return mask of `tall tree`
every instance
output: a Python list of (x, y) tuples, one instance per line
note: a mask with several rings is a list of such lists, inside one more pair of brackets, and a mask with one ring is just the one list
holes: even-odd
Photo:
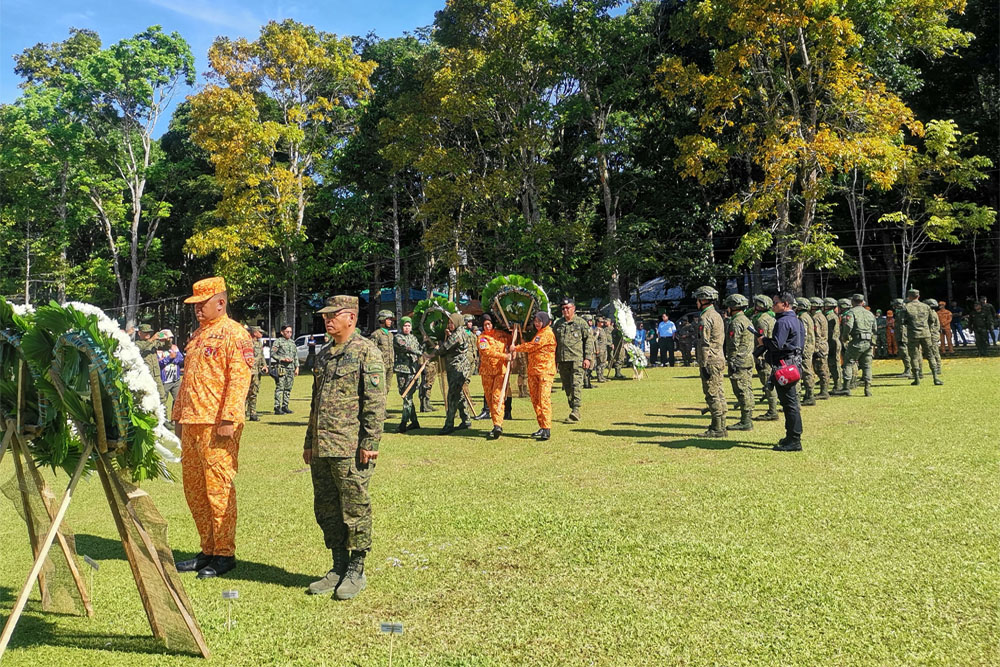
[(368, 80), (376, 64), (361, 59), (354, 51), (352, 41), (291, 20), (265, 24), (257, 40), (218, 38), (209, 51), (209, 86), (190, 99), (194, 142), (209, 152), (223, 196), (212, 224), (202, 226), (189, 241), (188, 247), (195, 255), (217, 255), (221, 271), (238, 273), (262, 251), (277, 251), (283, 268), (284, 314), (286, 322), (295, 323), (302, 252), (307, 239), (305, 222), (306, 208), (317, 187), (317, 162), (332, 157), (355, 127), (362, 104), (372, 90)]

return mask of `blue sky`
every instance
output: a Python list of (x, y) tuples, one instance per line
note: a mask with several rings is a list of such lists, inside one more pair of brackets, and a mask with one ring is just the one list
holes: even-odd
[[(13, 56), (39, 42), (55, 42), (65, 40), (71, 27), (95, 30), (107, 45), (140, 32), (151, 25), (160, 24), (166, 32), (177, 31), (187, 40), (195, 57), (200, 82), (207, 67), (207, 50), (216, 36), (256, 38), (261, 26), (269, 20), (291, 18), (340, 35), (362, 35), (372, 31), (382, 37), (393, 37), (432, 23), (435, 11), (443, 7), (445, 0), (323, 0), (308, 2), (268, 2), (261, 0), (52, 0), (0, 0), (0, 102), (9, 103), (17, 99), (19, 79), (13, 73)], [(175, 103), (191, 91), (183, 90), (175, 97)], [(165, 132), (166, 120), (157, 129)]]

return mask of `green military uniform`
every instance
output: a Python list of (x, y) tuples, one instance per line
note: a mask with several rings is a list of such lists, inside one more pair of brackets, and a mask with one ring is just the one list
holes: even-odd
[(828, 347), (827, 363), (832, 386), (835, 391), (840, 385), (840, 376), (842, 348), (840, 326), (840, 318), (836, 310), (838, 306), (837, 301), (830, 297), (823, 299), (823, 305), (827, 309), (823, 315), (826, 321), (826, 332)]
[(942, 363), (940, 347), (938, 343), (941, 339), (941, 323), (937, 313), (940, 307), (937, 299), (924, 299), (924, 303), (932, 310), (931, 315), (928, 321), (931, 338), (931, 346), (932, 358), (929, 359), (930, 364), (938, 369), (938, 374), (940, 377)]
[[(143, 360), (146, 364), (155, 383), (157, 388), (161, 403), (166, 407), (166, 391), (163, 385), (162, 380), (159, 363), (158, 351), (166, 351), (170, 349), (170, 342), (165, 339), (157, 339), (152, 338), (145, 340), (136, 340), (135, 344), (138, 349)], [(148, 324), (144, 324), (139, 327), (139, 332), (151, 334), (153, 333), (152, 327)]]
[[(711, 426), (703, 433), (701, 437), (723, 437), (727, 434), (726, 423), (727, 406), (723, 388), (723, 373), (726, 363), (724, 349), (724, 343), (726, 336), (725, 325), (721, 316), (713, 304), (709, 303), (702, 308), (699, 318), (699, 332), (696, 342), (696, 356), (699, 367), (705, 399), (712, 418)], [(713, 301), (719, 297), (714, 287), (704, 286), (695, 291), (694, 296), (695, 300)]]
[(287, 339), (282, 336), (272, 343), (269, 364), (276, 383), (274, 398), (274, 414), (290, 414), (289, 402), (295, 375), (295, 371), (299, 369), (298, 350), (293, 340)]
[(919, 291), (911, 288), (907, 293), (908, 300), (903, 308), (906, 315), (904, 324), (907, 329), (907, 348), (910, 360), (910, 365), (912, 384), (919, 384), (920, 374), (922, 370), (921, 351), (927, 357), (931, 370), (935, 385), (944, 384), (940, 377), (940, 369), (934, 365), (932, 348), (936, 348), (939, 339), (931, 340), (931, 319), (938, 321), (936, 314), (924, 303), (919, 300)]
[(433, 354), (444, 359), (448, 384), (446, 416), (444, 426), (440, 434), (445, 435), (455, 431), (454, 421), (457, 413), (461, 420), (459, 428), (465, 429), (471, 427), (471, 421), (467, 409), (463, 389), (471, 373), (471, 369), (468, 352), (470, 341), (469, 337), (463, 330), (462, 315), (452, 313), (451, 317), (456, 327), (436, 349)]
[(383, 390), (388, 394), (389, 378), (389, 374), (393, 373), (394, 363), (394, 345), (392, 332), (384, 324), (387, 319), (391, 319), (393, 315), (389, 310), (381, 310), (377, 315), (378, 321), (381, 326), (372, 333), (370, 338), (379, 350), (383, 360), (386, 375), (383, 379)]
[[(751, 380), (754, 367), (753, 352), (755, 347), (754, 326), (742, 310), (738, 310), (727, 320), (724, 350), (730, 380), (741, 414), (741, 421), (730, 429), (748, 431), (753, 429), (752, 421), (754, 398)], [(747, 298), (740, 294), (734, 294), (726, 297), (725, 304), (730, 309), (737, 308), (742, 309), (747, 306)]]
[[(475, 332), (468, 326), (475, 321), (475, 317), (471, 315), (464, 315), (464, 326), (462, 331), (468, 338), (468, 350), (467, 355), (469, 358), (470, 372), (470, 376), (478, 374), (480, 362), (479, 356), (478, 339)], [(467, 385), (470, 383), (467, 380)]]
[(815, 405), (814, 391), (816, 378), (813, 363), (815, 352), (815, 322), (810, 313), (812, 305), (808, 299), (800, 297), (795, 302), (798, 317), (804, 329), (803, 356), (803, 363), (801, 369), (801, 382), (804, 389), (801, 405), (806, 406)]
[(607, 346), (605, 342), (606, 330), (603, 324), (603, 317), (597, 317), (596, 342), (595, 373), (597, 382), (602, 383), (606, 381), (606, 371), (608, 359), (607, 350)]
[(811, 315), (813, 320), (815, 341), (815, 349), (812, 364), (818, 379), (820, 390), (817, 399), (829, 399), (830, 383), (831, 377), (829, 369), (829, 343), (828, 322), (825, 315), (822, 311), (823, 299), (819, 297), (810, 297), (810, 301), (812, 309)]
[[(552, 331), (556, 340), (556, 363), (562, 386), (567, 398), (570, 411), (569, 421), (579, 421), (584, 377), (583, 361), (594, 363), (595, 341), (590, 327), (581, 316), (577, 315), (570, 320), (560, 317), (553, 322)], [(564, 299), (563, 303), (572, 304), (572, 300)], [(598, 374), (598, 381), (603, 381), (603, 377)]]
[[(422, 348), (419, 340), (413, 333), (407, 334), (402, 333), (402, 325), (408, 322), (412, 323), (409, 317), (404, 317), (401, 321), (400, 331), (396, 333), (393, 339), (394, 349), (394, 370), (400, 395), (401, 396), (419, 369), (422, 352)], [(412, 389), (402, 400), (403, 405), (402, 416), (398, 432), (403, 433), (410, 429), (420, 427), (418, 422), (416, 408), (413, 401), (413, 393)]]
[(875, 358), (885, 358), (888, 356), (887, 335), (887, 318), (879, 309), (876, 313), (876, 320), (877, 340), (875, 350)]
[(682, 357), (682, 362), (684, 366), (690, 366), (692, 362), (692, 352), (695, 342), (695, 325), (689, 321), (685, 321), (679, 328), (675, 336), (680, 353)]
[(419, 394), (420, 404), (419, 412), (434, 412), (436, 409), (431, 402), (431, 394), (437, 375), (437, 365), (436, 360), (431, 360), (424, 368), (420, 382)]
[[(771, 365), (767, 363), (763, 355), (758, 355), (756, 363), (758, 377), (762, 386), (764, 399), (768, 402), (768, 411), (754, 419), (758, 421), (773, 421), (778, 419), (777, 404), (777, 392), (769, 381), (774, 369)], [(762, 338), (772, 338), (776, 320), (771, 307), (772, 299), (764, 295), (755, 295), (754, 304), (757, 311), (753, 316), (752, 320), (755, 330), (755, 335), (761, 340), (755, 341), (762, 346)]]
[(863, 307), (864, 299), (863, 295), (855, 294), (852, 299), (852, 308), (845, 313), (841, 325), (841, 331), (847, 339), (844, 368), (845, 374), (842, 388), (836, 391), (837, 395), (849, 396), (855, 380), (855, 372), (859, 369), (862, 376), (866, 396), (871, 396), (872, 370), (872, 351), (874, 341), (877, 335), (875, 316)]
[(608, 318), (604, 318), (605, 325), (602, 330), (603, 341), (605, 350), (605, 373), (614, 367), (615, 359), (614, 323)]
[(245, 419), (252, 421), (258, 421), (257, 408), (257, 402), (262, 374), (266, 366), (261, 339), (254, 334), (261, 331), (259, 327), (254, 326), (249, 328), (252, 335), (252, 340), (254, 355), (254, 360), (251, 369), (252, 375), (245, 405)]
[[(989, 332), (993, 319), (990, 313), (977, 302), (969, 314), (969, 326), (973, 331), (978, 354), (986, 357), (989, 353)], [(976, 311), (976, 307), (981, 308)]]
[[(905, 309), (905, 303), (902, 299), (898, 298), (892, 302), (895, 316), (898, 353), (903, 363), (903, 372), (896, 377), (905, 378), (909, 378), (911, 374), (910, 356), (908, 350), (908, 337), (907, 328), (905, 324), (907, 313)], [(922, 368), (917, 368), (918, 373), (922, 378)]]
[(612, 345), (611, 350), (611, 363), (615, 371), (614, 379), (627, 379), (621, 371), (626, 355), (624, 336), (615, 324), (610, 328)]
[(846, 351), (847, 345), (850, 339), (847, 329), (845, 327), (845, 321), (846, 315), (852, 306), (850, 299), (843, 298), (838, 300), (838, 306), (840, 310), (839, 319), (840, 345), (843, 352), (841, 359), (841, 386), (844, 382), (847, 375), (846, 368), (849, 362)]
[[(334, 591), (337, 599), (349, 599), (365, 587), (364, 559), (372, 543), (372, 514), (368, 485), (375, 467), (375, 462), (361, 463), (360, 450), (378, 451), (385, 415), (385, 393), (382, 386), (385, 370), (381, 355), (374, 343), (355, 330), (343, 343), (328, 342), (316, 355), (310, 412), (304, 447), (311, 452), (310, 468), (313, 485), (315, 518), (323, 532), (325, 544), (333, 553), (334, 568), (325, 577), (310, 586), (310, 592), (319, 594)], [(334, 313), (344, 309), (358, 310), (357, 297), (338, 296), (329, 298), (320, 313)]]
[[(596, 357), (597, 344), (596, 337), (596, 332), (593, 325), (594, 321), (592, 316), (588, 315), (583, 316), (586, 323), (589, 337), (587, 345), (589, 353), (589, 358), (593, 361)], [(592, 379), (594, 371), (593, 367), (584, 370), (583, 375), (583, 388), (592, 388)], [(563, 383), (564, 388), (567, 386)]]

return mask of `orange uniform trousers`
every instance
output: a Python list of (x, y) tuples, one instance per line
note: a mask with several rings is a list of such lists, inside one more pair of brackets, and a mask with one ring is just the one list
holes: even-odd
[(490, 413), (493, 425), (502, 427), (503, 421), (505, 396), (504, 387), (504, 374), (480, 374), (481, 378), (485, 397)]
[(234, 479), (238, 466), (238, 450), (243, 427), (243, 423), (235, 425), (234, 436), (227, 438), (219, 436), (216, 432), (218, 426), (210, 424), (183, 424), (181, 433), (183, 486), (186, 500), (200, 536), (201, 552), (208, 555), (225, 556), (235, 556), (235, 538), (237, 515), (236, 493)]
[(550, 429), (552, 420), (551, 395), (554, 375), (528, 375), (527, 377), (530, 397), (536, 416), (539, 427), (545, 429)]

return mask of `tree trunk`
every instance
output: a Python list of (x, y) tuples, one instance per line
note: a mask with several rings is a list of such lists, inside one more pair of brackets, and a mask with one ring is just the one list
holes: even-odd
[(67, 241), (67, 207), (68, 175), (69, 167), (68, 162), (64, 160), (60, 170), (60, 187), (57, 208), (57, 218), (59, 222), (58, 237), (60, 262), (57, 276), (57, 301), (63, 304), (66, 300)]
[(398, 206), (398, 198), (395, 180), (394, 178), (391, 188), (392, 190), (392, 217), (393, 239), (393, 270), (395, 301), (395, 314), (397, 321), (402, 316), (403, 308), (401, 277), (400, 242), (399, 217)]
[(617, 243), (617, 221), (616, 208), (610, 185), (606, 153), (600, 149), (597, 154), (599, 175), (606, 220), (605, 255), (610, 271), (608, 287), (609, 300), (620, 300), (620, 277), (617, 259), (618, 252)]
[(24, 294), (24, 305), (30, 305), (30, 281), (31, 271), (30, 248), (30, 219), (26, 223), (25, 248), (25, 271)]
[(751, 268), (750, 277), (752, 295), (755, 295), (763, 293), (763, 288), (762, 263), (760, 259), (756, 259)]
[(380, 265), (375, 263), (373, 270), (371, 283), (369, 289), (368, 316), (368, 329), (373, 332), (378, 326), (378, 321), (377, 314), (381, 307), (381, 292)]
[(889, 287), (890, 296), (890, 300), (898, 298), (900, 294), (896, 280), (896, 264), (895, 247), (890, 241), (889, 234), (883, 232), (881, 236), (883, 257), (883, 261), (885, 265), (887, 274), (887, 283)]

